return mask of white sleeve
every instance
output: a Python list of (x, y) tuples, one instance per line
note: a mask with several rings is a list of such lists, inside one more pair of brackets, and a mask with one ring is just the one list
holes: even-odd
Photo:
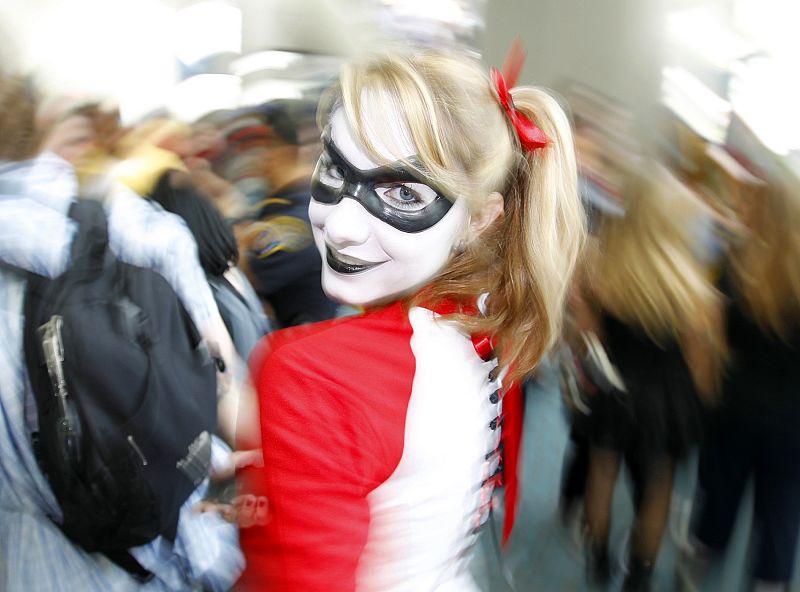
[(210, 325), (214, 324), (214, 317), (219, 315), (212, 293), (199, 261), (197, 246), (193, 236), (181, 218), (162, 209), (158, 204), (142, 198), (122, 186), (114, 186), (109, 192), (106, 202), (108, 212), (109, 240), (111, 249), (120, 260), (135, 265), (151, 269), (162, 275), (174, 289), (200, 331), (204, 334)]
[(65, 270), (69, 260), (72, 241), (76, 230), (76, 223), (60, 213), (33, 200), (25, 198), (17, 199), (2, 198), (0, 202), (0, 261), (12, 266), (44, 276), (52, 278), (58, 276)]

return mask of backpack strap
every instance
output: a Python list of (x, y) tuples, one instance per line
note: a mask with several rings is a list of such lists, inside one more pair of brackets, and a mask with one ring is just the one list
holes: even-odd
[(73, 241), (71, 252), (72, 262), (70, 269), (80, 270), (83, 275), (87, 273), (99, 273), (102, 269), (109, 243), (106, 215), (101, 203), (97, 201), (88, 199), (79, 199), (70, 206), (69, 216), (78, 223), (79, 229)]
[(105, 552), (104, 555), (114, 563), (127, 572), (139, 582), (143, 584), (148, 582), (154, 578), (154, 574), (142, 566), (128, 551), (123, 550), (119, 551)]

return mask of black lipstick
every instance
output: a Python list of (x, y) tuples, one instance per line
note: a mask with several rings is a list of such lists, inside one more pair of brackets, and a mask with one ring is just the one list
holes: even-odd
[(369, 262), (357, 260), (355, 258), (347, 257), (347, 261), (343, 260), (341, 255), (337, 254), (331, 247), (326, 245), (326, 260), (328, 265), (333, 271), (344, 274), (354, 274), (368, 270), (378, 266), (386, 262)]

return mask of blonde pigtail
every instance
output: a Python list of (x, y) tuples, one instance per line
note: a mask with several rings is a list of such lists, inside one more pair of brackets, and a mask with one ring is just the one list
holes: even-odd
[(540, 127), (550, 140), (547, 146), (529, 152), (518, 148), (516, 169), (505, 197), (505, 214), (500, 231), (501, 252), (499, 256), (500, 268), (492, 294), (497, 307), (492, 310), (498, 317), (498, 333), (504, 335), (507, 351), (503, 354), (513, 361), (517, 374), (528, 373), (561, 334), (566, 296), (586, 234), (585, 214), (578, 193), (576, 158), (569, 122), (564, 112), (553, 97), (541, 89), (522, 87), (512, 91), (515, 107)]

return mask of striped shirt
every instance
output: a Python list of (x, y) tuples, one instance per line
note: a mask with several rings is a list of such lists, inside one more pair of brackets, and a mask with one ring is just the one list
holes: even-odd
[[(66, 267), (75, 226), (66, 214), (79, 189), (71, 166), (53, 155), (43, 155), (33, 161), (0, 164), (0, 366), (0, 591), (91, 591), (229, 589), (243, 566), (236, 529), (213, 514), (197, 514), (191, 507), (206, 494), (208, 479), (195, 491), (182, 508), (175, 543), (159, 539), (130, 551), (156, 577), (143, 586), (102, 555), (88, 553), (68, 540), (54, 523), (61, 518), (58, 504), (32, 452), (30, 434), (35, 425), (35, 409), (23, 357), (23, 306), (26, 276), (14, 267), (49, 277), (58, 276)], [(183, 221), (124, 189), (114, 187), (107, 204), (111, 248), (121, 260), (158, 271), (170, 282), (198, 326), (203, 326), (217, 313), (212, 295), (198, 261), (196, 245)], [(214, 440), (214, 458), (223, 462), (228, 450), (221, 441)]]

